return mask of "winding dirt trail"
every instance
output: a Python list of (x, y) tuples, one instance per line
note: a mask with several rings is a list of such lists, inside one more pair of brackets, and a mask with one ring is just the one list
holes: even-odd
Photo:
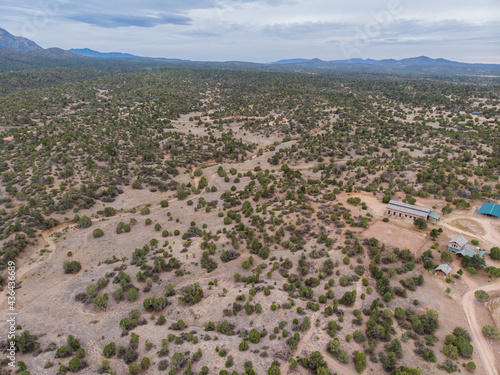
[(56, 250), (56, 244), (50, 236), (53, 233), (59, 230), (61, 230), (73, 224), (74, 224), (73, 221), (64, 222), (52, 228), (45, 230), (41, 232), (43, 240), (49, 245), (48, 249), (51, 250), (44, 253), (44, 256), (28, 264), (24, 264), (19, 270), (18, 275), (19, 281), (25, 275), (41, 264), (47, 261), (52, 257)]
[[(321, 312), (317, 311), (317, 312), (313, 313), (310, 319), (311, 319), (311, 326), (307, 333), (300, 340), (295, 350), (295, 353), (299, 355), (309, 344), (309, 341), (312, 335), (315, 330), (315, 326), (314, 326), (316, 319), (320, 316)], [(288, 362), (286, 362), (284, 366), (285, 366), (284, 373), (288, 374), (292, 372), (292, 370)]]
[(500, 281), (493, 283), (489, 283), (476, 288), (470, 289), (463, 294), (462, 299), (462, 307), (466, 317), (471, 333), (475, 348), (478, 352), (486, 370), (488, 375), (499, 375), (495, 362), (496, 357), (491, 346), (482, 334), (482, 330), (476, 318), (475, 300), (474, 293), (477, 290), (483, 290), (487, 292), (500, 291)]
[[(308, 352), (311, 352), (317, 350), (322, 350), (310, 342), (313, 335), (317, 335), (320, 329), (315, 326), (316, 319), (317, 319), (322, 315), (321, 311), (317, 311), (311, 315), (311, 327), (300, 341), (295, 351), (295, 357), (304, 355)], [(329, 369), (333, 370), (340, 374), (345, 375), (357, 375), (358, 373), (350, 366), (342, 363), (335, 359), (329, 354), (325, 354), (324, 359), (327, 364)], [(290, 363), (286, 362), (283, 364), (284, 368), (282, 371), (283, 374), (291, 374), (295, 372), (302, 373), (300, 368), (294, 369), (290, 369)]]

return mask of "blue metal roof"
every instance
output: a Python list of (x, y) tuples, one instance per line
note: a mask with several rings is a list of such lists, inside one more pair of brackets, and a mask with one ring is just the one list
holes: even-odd
[(429, 214), (429, 218), (430, 217), (434, 219), (438, 220), (440, 219), (440, 215), (435, 213), (431, 211)]
[(490, 215), (497, 217), (500, 217), (500, 205), (493, 203), (483, 203), (483, 204), (479, 210), (478, 212), (481, 214), (485, 214)]

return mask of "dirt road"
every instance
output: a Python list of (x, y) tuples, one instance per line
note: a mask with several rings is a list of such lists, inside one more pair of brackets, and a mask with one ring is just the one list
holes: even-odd
[(483, 290), (487, 292), (500, 291), (500, 281), (493, 283), (489, 283), (477, 288), (471, 289), (464, 293), (462, 300), (462, 307), (466, 317), (470, 330), (471, 336), (476, 350), (479, 354), (486, 370), (488, 375), (499, 375), (495, 362), (496, 358), (492, 348), (486, 339), (482, 334), (482, 328), (478, 323), (476, 316), (474, 294), (475, 290)]
[(56, 244), (50, 236), (53, 233), (59, 230), (61, 230), (73, 224), (74, 224), (73, 221), (64, 222), (52, 228), (42, 231), (42, 237), (45, 242), (49, 245), (48, 250), (43, 256), (30, 263), (23, 265), (23, 267), (19, 269), (18, 275), (19, 281), (24, 276), (40, 265), (40, 263), (48, 261), (52, 256), (56, 250)]

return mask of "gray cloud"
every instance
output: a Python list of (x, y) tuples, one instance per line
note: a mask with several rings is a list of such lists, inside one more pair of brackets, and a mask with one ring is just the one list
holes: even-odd
[(178, 14), (139, 15), (117, 14), (83, 14), (81, 15), (73, 15), (68, 17), (69, 19), (95, 26), (107, 28), (129, 27), (132, 26), (150, 28), (159, 25), (169, 24), (178, 25), (191, 25), (192, 19), (186, 16)]
[(394, 38), (395, 40), (406, 39), (412, 39), (416, 38), (420, 39), (437, 40), (447, 40), (461, 38), (467, 39), (480, 37), (491, 38), (500, 37), (500, 30), (497, 24), (492, 22), (479, 24), (461, 20), (449, 19), (451, 20), (442, 20), (438, 22), (432, 22), (422, 19), (420, 20), (397, 20), (390, 24), (381, 32), (381, 36), (387, 38)]
[(263, 28), (263, 32), (267, 33), (268, 35), (284, 39), (303, 39), (317, 35), (332, 35), (332, 33), (344, 35), (350, 25), (346, 23), (322, 22), (303, 22), (305, 23), (282, 24), (267, 25)]
[(471, 50), (487, 43), (500, 40), (500, 31), (495, 22), (485, 22), (480, 25), (474, 22), (453, 19), (436, 21), (431, 21), (424, 19), (400, 19), (384, 24), (379, 24), (378, 28), (370, 29), (366, 28), (369, 23), (364, 24), (350, 25), (348, 34), (340, 33), (333, 36), (325, 42), (329, 44), (342, 44), (357, 47), (352, 49), (359, 55), (365, 54), (368, 49), (368, 45), (382, 45), (398, 47), (411, 46), (428, 46), (434, 48), (437, 44), (447, 48), (446, 43), (453, 43), (457, 42), (472, 43), (468, 45)]

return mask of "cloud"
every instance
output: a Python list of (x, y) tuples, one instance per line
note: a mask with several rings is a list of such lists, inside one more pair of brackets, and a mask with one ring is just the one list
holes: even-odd
[(77, 15), (69, 16), (68, 18), (73, 20), (95, 26), (106, 28), (128, 27), (132, 26), (150, 28), (159, 25), (171, 24), (176, 25), (191, 25), (192, 19), (186, 16), (178, 14), (166, 14), (144, 15), (114, 14), (84, 14), (82, 15)]
[(345, 34), (349, 24), (332, 22), (302, 22), (304, 23), (281, 24), (276, 24), (264, 26), (262, 30), (266, 33), (272, 36), (284, 39), (305, 39), (317, 36), (327, 36), (333, 33), (338, 34)]
[(177, 32), (177, 34), (193, 38), (221, 38), (226, 37), (231, 33), (248, 31), (244, 25), (236, 24), (227, 24), (216, 28), (207, 26), (201, 27), (190, 28), (184, 31)]
[(495, 40), (500, 38), (500, 31), (495, 22), (486, 22), (479, 24), (474, 22), (452, 19), (447, 19), (436, 21), (431, 21), (427, 19), (400, 19), (385, 23), (375, 23), (371, 22), (354, 24), (345, 27), (349, 31), (336, 34), (329, 39), (326, 43), (335, 43), (345, 41), (362, 39), (367, 42), (403, 43), (406, 42), (431, 42), (442, 43), (461, 39), (465, 42), (471, 40)]

